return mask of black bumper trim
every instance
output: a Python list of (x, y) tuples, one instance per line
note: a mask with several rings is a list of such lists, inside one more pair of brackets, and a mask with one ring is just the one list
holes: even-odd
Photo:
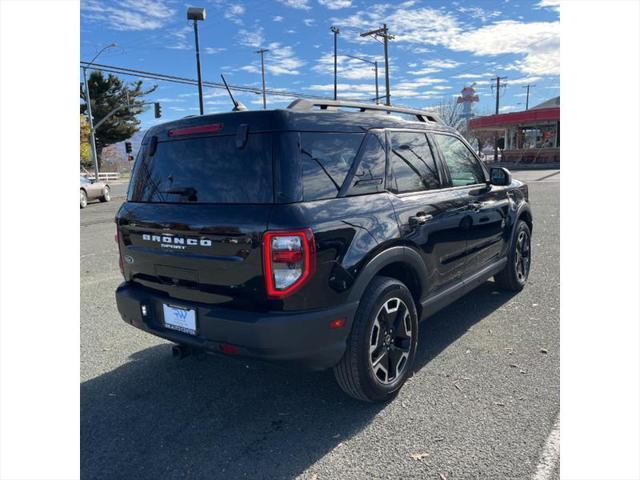
[[(240, 355), (272, 361), (287, 361), (315, 370), (326, 369), (338, 363), (346, 348), (346, 343), (358, 304), (355, 302), (326, 309), (294, 312), (248, 312), (222, 308), (201, 303), (180, 301), (170, 298), (161, 292), (128, 282), (123, 282), (116, 291), (117, 307), (124, 321), (142, 330), (170, 341), (210, 351), (219, 352), (221, 343), (236, 346)], [(196, 309), (198, 331), (195, 336), (168, 329), (164, 325), (162, 305), (166, 303)], [(329, 322), (339, 318), (346, 318), (345, 326), (338, 329), (329, 329)], [(141, 305), (146, 305), (147, 315), (142, 317)]]

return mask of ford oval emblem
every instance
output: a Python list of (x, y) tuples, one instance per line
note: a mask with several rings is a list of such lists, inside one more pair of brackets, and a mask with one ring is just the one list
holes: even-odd
[(129, 255), (125, 255), (124, 258), (125, 262), (128, 264), (132, 264), (134, 263), (134, 259), (133, 257)]

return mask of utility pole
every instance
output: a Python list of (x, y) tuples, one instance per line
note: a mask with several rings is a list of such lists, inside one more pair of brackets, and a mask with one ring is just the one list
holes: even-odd
[(266, 102), (266, 98), (265, 77), (264, 56), (264, 53), (268, 52), (270, 50), (262, 48), (255, 52), (259, 54), (260, 54), (261, 60), (262, 83), (263, 108), (263, 109), (267, 109)]
[[(495, 114), (498, 115), (499, 113), (500, 91), (500, 88), (503, 88), (507, 85), (501, 85), (501, 80), (504, 80), (508, 77), (500, 77), (498, 74), (495, 79), (493, 77), (492, 81), (496, 80), (496, 101)], [(498, 148), (497, 144), (498, 136), (497, 131), (494, 136), (494, 162), (496, 162), (498, 158)], [(493, 84), (492, 87), (493, 89)]]
[(528, 84), (528, 85), (521, 87), (527, 89), (526, 98), (526, 108), (524, 109), (528, 110), (529, 100), (530, 87), (535, 87), (535, 85)]
[(339, 28), (332, 25), (330, 29), (334, 35), (334, 100), (337, 100), (337, 37), (340, 32)]
[(386, 96), (386, 100), (385, 104), (388, 106), (391, 106), (390, 95), (389, 63), (388, 50), (388, 41), (393, 39), (395, 37), (389, 34), (387, 24), (385, 23), (382, 28), (366, 32), (360, 34), (360, 37), (373, 36), (376, 40), (378, 36), (383, 38), (384, 51), (385, 63), (385, 78)]

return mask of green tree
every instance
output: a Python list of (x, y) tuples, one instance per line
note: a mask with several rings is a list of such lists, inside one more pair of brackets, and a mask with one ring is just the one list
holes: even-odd
[[(104, 147), (128, 139), (139, 130), (140, 121), (136, 116), (141, 113), (143, 109), (144, 96), (156, 90), (157, 85), (143, 91), (143, 81), (137, 81), (127, 84), (111, 73), (106, 78), (101, 71), (93, 71), (88, 80), (94, 125), (107, 116), (115, 108), (125, 105), (128, 99), (130, 107), (121, 109), (105, 121), (96, 131), (95, 138), (98, 155), (98, 165), (101, 169), (101, 152)], [(80, 113), (86, 115), (87, 108), (83, 85), (80, 87), (80, 97), (83, 102), (80, 106)]]
[(86, 168), (90, 168), (92, 163), (91, 148), (90, 149), (89, 137), (90, 131), (87, 118), (84, 115), (80, 114), (80, 166)]

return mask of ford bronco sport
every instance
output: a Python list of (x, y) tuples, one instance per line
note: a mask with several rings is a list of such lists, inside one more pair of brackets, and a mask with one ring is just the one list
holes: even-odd
[(367, 401), (383, 401), (395, 395), (411, 372), (417, 345), (419, 322), (492, 277), (501, 288), (518, 291), (524, 287), (530, 268), (532, 219), (526, 185), (514, 179), (504, 167), (487, 169), (457, 131), (442, 124), (434, 114), (421, 110), (331, 101), (296, 100), (287, 109), (233, 112), (187, 118), (153, 127), (146, 134), (134, 166), (127, 199), (116, 215), (120, 265), (125, 281), (116, 290), (117, 305), (122, 318), (131, 325), (175, 343), (174, 354), (181, 357), (193, 351), (203, 351), (289, 362), (314, 369), (333, 368), (338, 383), (350, 396)]

